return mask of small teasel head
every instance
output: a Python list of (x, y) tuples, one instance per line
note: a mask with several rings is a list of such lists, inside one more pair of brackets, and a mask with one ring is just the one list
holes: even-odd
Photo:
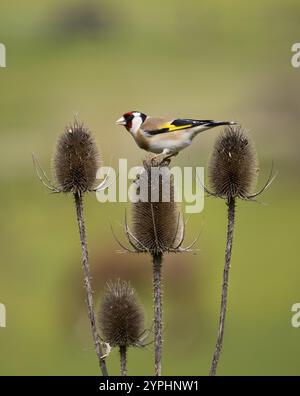
[(132, 217), (133, 229), (131, 234), (130, 230), (127, 234), (130, 244), (139, 252), (148, 252), (152, 254), (160, 254), (171, 251), (174, 252), (179, 251), (181, 245), (184, 237), (184, 225), (183, 220), (174, 196), (174, 179), (168, 164), (159, 162), (149, 156), (143, 162), (144, 169), (136, 181), (142, 190), (146, 186), (146, 199), (142, 199), (132, 204)]
[(249, 199), (252, 190), (256, 183), (258, 171), (257, 155), (253, 144), (240, 126), (234, 127), (230, 126), (225, 128), (223, 132), (218, 138), (213, 149), (209, 167), (209, 179), (212, 191), (212, 195), (229, 200), (236, 198)]
[(99, 325), (102, 335), (103, 340), (112, 347), (119, 347), (142, 346), (142, 335), (145, 333), (144, 328), (144, 315), (140, 304), (137, 298), (135, 291), (128, 282), (119, 280), (114, 282), (110, 280), (107, 284), (106, 292), (100, 306), (99, 317)]
[(93, 138), (89, 130), (80, 122), (76, 120), (68, 126), (58, 139), (56, 150), (53, 162), (55, 176), (58, 184), (58, 188), (63, 192), (82, 193), (92, 190), (96, 179), (96, 175), (99, 164), (99, 154)]

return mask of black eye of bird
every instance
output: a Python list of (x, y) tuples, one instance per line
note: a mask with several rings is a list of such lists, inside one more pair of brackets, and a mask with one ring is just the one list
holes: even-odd
[(134, 116), (133, 114), (129, 114), (125, 116), (126, 121), (129, 122), (133, 120)]

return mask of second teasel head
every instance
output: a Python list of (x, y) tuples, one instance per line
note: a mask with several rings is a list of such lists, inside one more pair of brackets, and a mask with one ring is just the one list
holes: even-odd
[(228, 200), (236, 198), (248, 199), (251, 194), (251, 192), (257, 181), (258, 165), (256, 152), (252, 142), (249, 137), (245, 134), (241, 127), (226, 127), (223, 132), (218, 138), (214, 146), (209, 166), (209, 179), (212, 192), (212, 195), (223, 198)]
[(174, 196), (174, 181), (168, 165), (157, 161), (149, 156), (143, 161), (143, 170), (139, 178), (140, 188), (146, 184), (147, 195), (145, 201), (140, 200), (132, 204), (132, 222), (133, 226), (132, 233), (128, 231), (127, 235), (130, 243), (135, 248), (137, 252), (148, 252), (155, 255), (171, 251), (174, 252), (179, 251), (184, 235), (184, 227), (183, 220)]
[(58, 184), (59, 189), (63, 192), (82, 193), (93, 190), (94, 184), (96, 180), (96, 175), (99, 165), (99, 152), (92, 136), (90, 132), (83, 124), (76, 120), (66, 128), (64, 132), (58, 139), (56, 150), (54, 157), (53, 164), (55, 176)]

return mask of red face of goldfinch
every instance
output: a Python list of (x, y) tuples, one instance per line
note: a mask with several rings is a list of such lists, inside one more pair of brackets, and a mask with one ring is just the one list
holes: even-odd
[(119, 119), (116, 122), (117, 125), (123, 125), (130, 132), (134, 132), (139, 129), (142, 124), (143, 124), (147, 117), (146, 115), (140, 112), (136, 111), (131, 111), (133, 112), (128, 112), (126, 113)]

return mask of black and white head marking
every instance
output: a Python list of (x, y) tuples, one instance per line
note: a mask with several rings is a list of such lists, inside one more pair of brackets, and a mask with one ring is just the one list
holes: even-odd
[(125, 113), (123, 116), (126, 123), (125, 125), (127, 130), (133, 134), (137, 134), (136, 133), (140, 128), (142, 124), (143, 124), (147, 117), (146, 115), (140, 112), (136, 111), (131, 111), (133, 112)]

